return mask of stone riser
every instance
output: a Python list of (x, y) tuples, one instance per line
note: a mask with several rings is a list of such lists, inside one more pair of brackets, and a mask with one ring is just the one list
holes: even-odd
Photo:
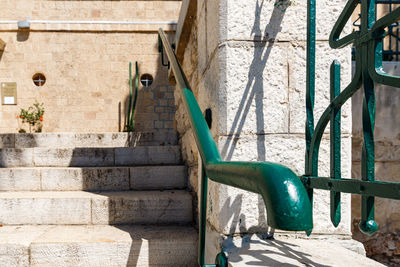
[(0, 192), (0, 223), (4, 225), (45, 224), (93, 224), (97, 225), (102, 224), (186, 224), (192, 222), (192, 200), (189, 192), (179, 191), (135, 191), (92, 193), (80, 191), (46, 192)]
[(28, 266), (55, 267), (71, 266), (98, 267), (155, 266), (196, 266), (197, 248), (197, 233), (192, 227), (139, 226), (123, 226), (119, 227), (105, 226), (24, 226), (20, 227), (6, 226), (0, 229), (0, 266), (26, 267)]
[(147, 165), (156, 165), (181, 164), (181, 155), (179, 146), (140, 146), (138, 147), (102, 148), (28, 148), (18, 149), (10, 148), (0, 149), (0, 167), (30, 167), (34, 166), (39, 167), (86, 167), (109, 166), (124, 166)]
[(168, 132), (131, 133), (46, 133), (18, 134), (14, 133), (6, 134), (0, 134), (0, 148), (21, 148), (44, 147), (50, 148), (59, 147), (130, 147), (146, 145), (148, 146), (167, 145), (177, 145), (177, 136), (176, 132), (170, 131)]
[(64, 168), (4, 168), (0, 169), (0, 191), (67, 191), (84, 190), (89, 191), (112, 190), (116, 191), (129, 190), (182, 189), (186, 187), (186, 168), (183, 166), (146, 166), (142, 167), (110, 167)]

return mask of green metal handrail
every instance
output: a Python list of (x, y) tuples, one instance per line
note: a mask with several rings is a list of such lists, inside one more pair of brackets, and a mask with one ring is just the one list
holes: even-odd
[[(175, 78), (177, 87), (182, 91), (182, 97), (184, 105), (189, 116), (190, 122), (198, 149), (202, 160), (202, 171), (200, 211), (199, 240), (199, 266), (205, 266), (204, 260), (207, 199), (207, 193), (208, 177), (213, 181), (256, 193), (261, 194), (265, 203), (267, 210), (267, 218), (269, 226), (277, 229), (293, 231), (305, 231), (310, 232), (313, 228), (311, 203), (308, 197), (306, 189), (297, 175), (287, 167), (279, 164), (267, 162), (229, 162), (223, 161), (210, 131), (184, 73), (164, 32), (161, 28), (159, 31), (159, 51), (163, 59), (164, 54), (164, 50)], [(225, 254), (221, 253), (217, 255), (216, 262), (217, 266), (227, 266)]]

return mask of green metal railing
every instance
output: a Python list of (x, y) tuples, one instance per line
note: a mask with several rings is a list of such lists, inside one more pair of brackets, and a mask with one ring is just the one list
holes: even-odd
[[(352, 44), (356, 47), (356, 69), (352, 80), (348, 86), (340, 93), (340, 64), (335, 60), (331, 66), (331, 102), (320, 118), (315, 128), (313, 112), (315, 89), (315, 23), (316, 17), (315, 0), (308, 0), (308, 26), (307, 37), (308, 41), (307, 58), (307, 91), (306, 98), (307, 104), (306, 141), (307, 145), (306, 158), (306, 173), (302, 178), (312, 200), (312, 192), (313, 188), (331, 190), (331, 221), (336, 227), (340, 221), (340, 192), (360, 194), (362, 197), (360, 230), (364, 233), (370, 235), (377, 231), (377, 225), (374, 219), (374, 197), (379, 197), (395, 199), (400, 199), (400, 183), (375, 181), (374, 125), (375, 119), (375, 107), (374, 84), (378, 83), (400, 88), (400, 77), (390, 76), (383, 71), (382, 62), (382, 41), (385, 36), (384, 28), (400, 19), (400, 11), (399, 7), (376, 22), (375, 0), (361, 0), (361, 31), (355, 31), (341, 38), (339, 37), (360, 0), (349, 0), (334, 26), (329, 39), (330, 46), (335, 49)], [(364, 89), (363, 120), (362, 118), (364, 142), (362, 150), (362, 175), (361, 180), (341, 178), (340, 155), (340, 108), (362, 85)], [(331, 125), (330, 139), (331, 145), (331, 177), (318, 177), (318, 155), (321, 138), (329, 121)]]
[[(177, 87), (182, 93), (182, 97), (184, 105), (189, 116), (190, 122), (198, 149), (202, 160), (202, 172), (201, 189), (199, 235), (199, 266), (205, 266), (205, 239), (207, 200), (207, 192), (208, 178), (216, 182), (228, 185), (255, 193), (261, 194), (266, 205), (267, 209), (267, 217), (268, 223), (271, 227), (284, 230), (295, 231), (309, 231), (313, 228), (311, 204), (305, 188), (298, 176), (288, 168), (282, 165), (266, 162), (230, 162), (222, 161), (219, 151), (188, 82), (178, 62), (170, 44), (164, 32), (160, 29), (159, 34), (161, 58), (163, 57), (164, 51), (170, 62), (170, 66), (174, 75)], [(207, 265), (210, 266), (227, 266), (225, 253), (219, 253), (216, 259), (216, 265)]]
[[(331, 102), (314, 128), (315, 77), (316, 9), (316, 0), (308, 0), (307, 31), (307, 54), (306, 123), (306, 158), (305, 175), (298, 177), (288, 168), (282, 165), (266, 162), (227, 162), (222, 160), (199, 106), (171, 46), (162, 30), (159, 30), (159, 50), (163, 60), (165, 52), (169, 62), (165, 65), (172, 69), (178, 89), (182, 91), (182, 99), (188, 115), (202, 162), (202, 170), (199, 233), (199, 266), (227, 266), (227, 258), (223, 252), (217, 255), (216, 265), (204, 265), (208, 178), (216, 182), (232, 186), (252, 192), (261, 194), (266, 205), (268, 224), (273, 228), (292, 231), (305, 231), (309, 235), (313, 229), (312, 213), (313, 189), (331, 190), (331, 220), (334, 226), (338, 226), (340, 222), (340, 192), (362, 195), (362, 216), (360, 226), (361, 231), (367, 234), (372, 234), (378, 229), (374, 219), (374, 197), (400, 199), (400, 183), (375, 181), (374, 172), (374, 140), (373, 136), (375, 111), (374, 90), (374, 83), (400, 87), (400, 77), (387, 76), (382, 67), (382, 42), (385, 27), (400, 18), (400, 9), (395, 10), (378, 21), (375, 21), (375, 0), (362, 0), (361, 18), (362, 22), (361, 30), (340, 38), (339, 37), (359, 0), (350, 0), (345, 7), (331, 33), (329, 42), (332, 48), (340, 48), (353, 43), (356, 47), (356, 70), (352, 81), (344, 90), (340, 91), (340, 64), (335, 60), (331, 66)], [(341, 178), (340, 154), (341, 132), (340, 110), (342, 105), (362, 86), (364, 87), (363, 124), (364, 142), (362, 154), (362, 180)], [(329, 121), (331, 125), (330, 137), (331, 147), (331, 168), (330, 177), (318, 177), (318, 153), (324, 131)]]
[[(399, 32), (400, 26), (399, 22), (395, 22), (390, 25), (388, 25), (385, 38), (382, 40), (383, 44), (382, 57), (384, 61), (399, 61), (400, 57), (400, 30)], [(379, 7), (381, 8), (381, 12), (385, 12), (386, 9), (388, 12), (392, 12), (395, 6), (399, 6), (400, 2), (399, 0), (375, 0), (376, 7), (375, 14), (376, 14)], [(358, 27), (361, 31), (361, 24), (358, 22), (361, 18), (361, 14), (359, 14), (359, 18), (353, 23), (353, 26)], [(355, 48), (353, 51), (353, 58), (355, 58)], [(361, 0), (358, 1), (361, 3)]]

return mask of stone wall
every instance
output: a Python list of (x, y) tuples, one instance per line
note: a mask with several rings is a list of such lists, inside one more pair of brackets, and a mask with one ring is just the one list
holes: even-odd
[[(271, 161), (281, 163), (291, 168), (299, 175), (304, 174), (305, 128), (306, 54), (306, 0), (251, 1), (241, 0), (197, 0), (197, 10), (189, 40), (183, 58), (183, 69), (189, 77), (189, 81), (203, 111), (208, 108), (212, 109), (213, 121), (211, 131), (225, 160)], [(265, 232), (267, 228), (265, 207), (261, 196), (210, 181), (208, 197), (208, 217), (209, 239), (207, 243), (210, 263), (220, 248), (220, 241), (224, 236), (250, 232)], [(329, 104), (329, 66), (335, 58), (342, 63), (342, 89), (349, 83), (351, 76), (351, 56), (349, 47), (341, 50), (330, 50), (327, 40), (332, 26), (338, 17), (346, 1), (317, 1), (317, 62), (315, 115), (317, 119)], [(342, 221), (337, 229), (330, 224), (329, 207), (329, 192), (316, 190), (314, 201), (314, 233), (319, 235), (332, 234), (346, 238), (350, 236), (350, 195), (342, 195)], [(190, 183), (196, 192), (198, 187), (198, 155), (178, 91), (176, 97), (177, 113), (176, 117), (183, 147), (183, 154), (190, 167)], [(342, 175), (349, 177), (351, 169), (351, 105), (347, 102), (342, 111)], [(329, 135), (326, 131), (321, 149), (319, 175), (329, 175)], [(350, 32), (349, 24), (345, 31)]]
[[(0, 82), (17, 82), (18, 105), (2, 105), (0, 109), (0, 132), (16, 132), (21, 124), (16, 118), (21, 108), (27, 108), (36, 100), (44, 103), (45, 110), (43, 131), (48, 132), (103, 132), (118, 131), (123, 129), (129, 91), (128, 75), (128, 63), (138, 61), (140, 74), (149, 73), (155, 78), (150, 88), (140, 85), (136, 118), (136, 131), (170, 130), (175, 128), (173, 120), (175, 110), (173, 96), (173, 87), (169, 85), (167, 78), (167, 68), (160, 66), (157, 31), (161, 26), (173, 39), (175, 24), (149, 24), (137, 25), (105, 24), (70, 24), (57, 23), (53, 21), (108, 21), (139, 21), (152, 22), (157, 21), (161, 23), (177, 21), (181, 1), (64, 1), (42, 0), (15, 0), (2, 2), (2, 20), (24, 20), (27, 16), (32, 20), (52, 20), (53, 24), (39, 23), (32, 23), (30, 31), (18, 31), (16, 23), (0, 24), (0, 39), (6, 42), (5, 50), (0, 55)], [(36, 73), (43, 73), (47, 80), (44, 86), (38, 87), (33, 84), (32, 77)]]
[[(378, 85), (375, 90), (376, 98), (375, 146), (375, 170), (376, 180), (385, 181), (400, 182), (400, 89), (386, 86)], [(353, 232), (354, 238), (364, 243), (366, 250), (368, 256), (383, 263), (396, 265), (400, 264), (400, 201), (378, 198), (376, 198), (375, 209), (375, 216), (380, 230), (371, 237), (361, 234), (358, 228), (361, 212), (360, 208), (361, 200), (359, 196), (352, 196), (352, 212)], [(362, 107), (363, 91), (361, 90), (356, 93), (352, 100), (353, 127), (352, 154), (352, 176), (356, 178), (361, 178), (361, 149), (363, 140), (362, 131)], [(384, 70), (393, 75), (400, 76), (400, 65), (396, 62), (384, 62)]]

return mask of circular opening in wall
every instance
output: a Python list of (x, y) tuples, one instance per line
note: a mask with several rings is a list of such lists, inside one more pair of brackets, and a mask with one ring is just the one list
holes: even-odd
[(144, 87), (149, 87), (153, 83), (153, 79), (152, 75), (148, 74), (145, 74), (141, 75), (140, 79), (141, 83)]
[(45, 78), (44, 74), (40, 73), (37, 73), (33, 75), (32, 79), (34, 84), (39, 87), (44, 85), (46, 82), (46, 76)]

